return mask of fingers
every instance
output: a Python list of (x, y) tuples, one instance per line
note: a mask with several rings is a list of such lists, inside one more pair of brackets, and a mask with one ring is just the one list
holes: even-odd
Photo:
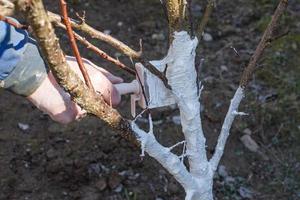
[[(90, 76), (93, 85), (96, 91), (100, 93), (103, 97), (106, 102), (114, 107), (118, 105), (121, 101), (121, 97), (117, 90), (113, 85), (113, 84), (122, 83), (123, 79), (119, 77), (115, 76), (106, 70), (97, 66), (93, 63), (90, 61), (86, 59), (84, 59), (84, 63), (87, 70)], [(75, 58), (73, 57), (68, 56), (66, 57), (68, 63), (75, 72), (79, 75), (82, 80), (84, 78), (83, 77), (80, 71)]]
[(110, 80), (105, 76), (101, 73), (97, 74), (97, 77), (91, 79), (95, 87), (95, 90), (101, 94), (106, 102), (107, 103), (110, 105), (114, 106), (113, 107), (117, 106), (120, 102), (121, 101), (121, 97), (119, 93)]
[(84, 115), (84, 111), (75, 103), (71, 100), (70, 95), (63, 90), (58, 84), (53, 76), (50, 71), (48, 75), (36, 91), (26, 98), (29, 100), (40, 110), (48, 114), (53, 120), (58, 122), (62, 124), (67, 124)]

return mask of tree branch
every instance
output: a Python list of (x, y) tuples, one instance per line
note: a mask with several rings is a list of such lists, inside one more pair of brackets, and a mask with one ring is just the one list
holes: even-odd
[(183, 186), (186, 191), (193, 190), (197, 190), (197, 183), (193, 177), (188, 171), (185, 166), (180, 160), (178, 156), (170, 152), (170, 148), (163, 147), (162, 145), (158, 143), (155, 137), (151, 131), (148, 133), (145, 132), (141, 129), (133, 122), (131, 124), (132, 128), (137, 134), (142, 147), (142, 155), (145, 150), (149, 155), (157, 160), (164, 168), (168, 170), (169, 173), (173, 175), (176, 180)]
[[(73, 31), (73, 33), (76, 39), (83, 44), (89, 49), (90, 49), (96, 53), (101, 57), (106, 60), (107, 60), (122, 69), (133, 75), (135, 75), (136, 74), (134, 70), (130, 68), (118, 60), (110, 56), (105, 52), (102, 50), (98, 48), (83, 37), (78, 34), (77, 33)], [(65, 25), (60, 22), (55, 21), (54, 24), (55, 25), (61, 28), (66, 29)]]
[(248, 83), (250, 80), (256, 68), (256, 65), (258, 61), (261, 57), (265, 49), (270, 43), (273, 36), (273, 34), (274, 30), (279, 22), (279, 19), (286, 9), (288, 4), (288, 0), (281, 0), (278, 5), (273, 15), (271, 20), (266, 29), (254, 53), (250, 59), (249, 63), (243, 72), (240, 82), (240, 86), (244, 88), (245, 88)]
[(66, 27), (67, 33), (69, 40), (73, 53), (76, 58), (78, 65), (86, 83), (88, 87), (94, 91), (94, 89), (91, 81), (86, 69), (84, 65), (79, 51), (77, 46), (76, 42), (71, 25), (70, 24), (70, 23), (67, 10), (67, 5), (65, 1), (66, 0), (60, 0), (60, 2), (61, 12), (63, 16), (63, 20)]
[[(171, 88), (168, 83), (167, 79), (162, 72), (161, 72), (150, 63), (141, 53), (143, 51), (137, 52), (129, 48), (128, 46), (116, 39), (111, 36), (105, 34), (93, 28), (84, 22), (80, 23), (78, 23), (74, 20), (72, 19), (70, 20), (72, 27), (84, 32), (93, 38), (96, 38), (108, 43), (126, 55), (140, 62), (152, 73), (162, 80), (166, 88), (171, 89)], [(60, 16), (49, 11), (48, 12), (48, 13), (50, 20), (56, 24), (61, 23), (61, 18)]]
[[(95, 38), (107, 43), (108, 44), (115, 48), (122, 53), (134, 59), (141, 57), (142, 53), (142, 51), (141, 50), (137, 52), (122, 42), (113, 37), (95, 29), (83, 21), (80, 23), (73, 19), (70, 19), (71, 26), (76, 29), (81, 31), (87, 34), (93, 38)], [(48, 10), (48, 14), (51, 21), (56, 21), (61, 22), (61, 16), (60, 16), (49, 11)]]
[(139, 144), (136, 140), (136, 134), (131, 130), (130, 122), (122, 117), (117, 111), (107, 104), (105, 102), (102, 96), (97, 94), (85, 85), (73, 70), (68, 66), (63, 52), (60, 47), (58, 40), (54, 32), (54, 30), (45, 10), (41, 0), (20, 0), (16, 2), (18, 10), (22, 12), (26, 17), (33, 30), (42, 53), (44, 55), (45, 59), (60, 85), (71, 95), (73, 100), (89, 113), (93, 114), (103, 120), (109, 126), (119, 132), (121, 136), (138, 145)]
[(210, 18), (212, 12), (215, 5), (215, 0), (208, 0), (208, 2), (206, 6), (204, 14), (200, 22), (200, 25), (199, 23), (196, 33), (197, 31), (197, 36), (200, 41), (200, 37), (201, 38), (205, 28)]
[(184, 1), (182, 0), (166, 0), (165, 4), (167, 9), (168, 20), (169, 30), (169, 36), (170, 42), (169, 40), (170, 44), (172, 40), (173, 34), (176, 31), (180, 31), (184, 29), (184, 19), (185, 15), (184, 10)]
[(227, 112), (217, 144), (214, 154), (210, 161), (210, 164), (213, 170), (215, 171), (217, 167), (224, 152), (225, 145), (228, 138), (230, 129), (232, 126), (233, 121), (236, 115), (239, 115), (238, 108), (241, 101), (244, 95), (244, 90), (253, 74), (256, 66), (257, 62), (263, 53), (263, 52), (270, 42), (270, 38), (272, 38), (273, 32), (279, 21), (280, 16), (283, 14), (288, 4), (288, 0), (281, 0), (278, 5), (267, 28), (266, 29), (256, 49), (243, 73), (241, 78), (240, 85), (231, 101), (228, 112)]

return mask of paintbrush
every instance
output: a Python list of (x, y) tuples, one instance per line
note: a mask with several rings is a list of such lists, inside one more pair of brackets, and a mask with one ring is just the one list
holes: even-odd
[[(136, 115), (136, 103), (143, 109), (150, 109), (162, 107), (171, 105), (176, 103), (173, 95), (171, 91), (164, 86), (163, 82), (149, 71), (140, 63), (135, 63), (136, 73), (136, 79), (129, 83), (122, 83), (114, 85), (121, 95), (131, 94), (131, 114), (134, 118)], [(156, 68), (160, 70), (166, 66), (159, 66), (160, 62), (156, 61), (152, 61), (151, 64), (155, 66)]]

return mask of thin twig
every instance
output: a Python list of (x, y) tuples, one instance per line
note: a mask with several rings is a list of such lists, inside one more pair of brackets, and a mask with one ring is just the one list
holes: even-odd
[(61, 12), (64, 18), (63, 20), (66, 27), (71, 47), (73, 51), (74, 56), (75, 56), (80, 69), (85, 81), (85, 82), (90, 89), (94, 90), (93, 86), (87, 71), (84, 65), (80, 54), (77, 46), (75, 38), (73, 32), (68, 16), (67, 9), (67, 5), (65, 1), (66, 0), (60, 0)]
[(194, 38), (195, 34), (194, 33), (195, 29), (194, 31), (194, 19), (191, 7), (192, 7), (192, 0), (187, 0), (188, 15), (189, 17), (190, 26), (190, 30), (191, 38)]
[(253, 55), (250, 60), (248, 65), (243, 72), (241, 80), (240, 85), (231, 101), (229, 108), (223, 123), (222, 127), (215, 150), (215, 152), (210, 161), (213, 171), (216, 170), (221, 158), (223, 154), (226, 143), (229, 136), (230, 129), (234, 120), (237, 115), (246, 114), (242, 112), (238, 112), (238, 108), (240, 103), (244, 96), (244, 90), (248, 83), (251, 77), (254, 72), (258, 60), (261, 56), (264, 50), (269, 44), (269, 39), (272, 38), (273, 33), (274, 29), (278, 23), (280, 17), (284, 12), (288, 4), (288, 0), (281, 0), (278, 5), (267, 28), (266, 29)]
[(15, 21), (0, 14), (0, 21), (3, 21), (18, 29), (28, 29), (28, 25), (24, 25), (19, 23)]
[(166, 88), (170, 89), (171, 91), (171, 87), (168, 83), (168, 80), (166, 76), (165, 76), (163, 72), (160, 71), (154, 66), (146, 59), (145, 58), (141, 58), (137, 60), (142, 63), (144, 67), (148, 69), (151, 73), (155, 75), (160, 79), (161, 79)]
[(197, 29), (197, 35), (198, 39), (200, 39), (208, 22), (212, 12), (215, 5), (215, 0), (208, 0), (207, 6), (206, 6), (204, 14)]
[(258, 45), (254, 53), (250, 59), (249, 63), (245, 69), (244, 69), (240, 82), (240, 86), (244, 88), (247, 85), (251, 78), (256, 68), (256, 65), (258, 61), (261, 57), (265, 49), (270, 43), (272, 39), (274, 30), (276, 27), (279, 21), (280, 16), (282, 15), (286, 8), (288, 4), (288, 0), (281, 0), (276, 9), (269, 24), (268, 25)]
[[(73, 30), (73, 33), (76, 39), (83, 44), (89, 49), (93, 51), (99, 55), (101, 57), (110, 62), (114, 64), (120, 68), (124, 70), (133, 75), (135, 75), (135, 71), (124, 64), (118, 60), (110, 56), (105, 52), (94, 45), (92, 44), (87, 40), (86, 39), (75, 32)], [(66, 29), (66, 26), (60, 22), (58, 22), (54, 21), (55, 25), (64, 29)]]
[[(95, 29), (83, 21), (79, 22), (73, 19), (70, 19), (70, 23), (72, 27), (78, 30), (82, 31), (87, 34), (93, 38), (95, 38), (107, 43), (118, 50), (122, 53), (132, 58), (136, 59), (140, 57), (141, 57), (142, 53), (141, 51), (136, 51), (132, 49), (128, 46), (115, 38), (100, 31)], [(52, 22), (55, 21), (61, 22), (61, 16), (58, 15), (49, 11), (48, 10), (48, 14)]]
[[(120, 51), (131, 58), (135, 59), (139, 62), (141, 62), (144, 66), (146, 68), (152, 73), (162, 80), (162, 81), (166, 87), (166, 88), (171, 89), (171, 88), (168, 83), (168, 81), (164, 74), (157, 69), (143, 56), (142, 55), (142, 49), (138, 52), (135, 51), (120, 41), (116, 39), (109, 35), (107, 35), (93, 28), (84, 22), (78, 24), (75, 20), (71, 19), (70, 18), (70, 23), (72, 27), (84, 32), (93, 38), (96, 38), (105, 42), (106, 42)], [(60, 22), (63, 18), (62, 17), (49, 11), (48, 10), (48, 14), (52, 22)], [(140, 44), (140, 48), (142, 48), (141, 43)]]

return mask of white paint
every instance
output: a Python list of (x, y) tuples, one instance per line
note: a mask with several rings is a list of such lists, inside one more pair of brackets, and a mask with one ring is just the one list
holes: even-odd
[[(195, 52), (198, 42), (197, 38), (191, 39), (187, 32), (174, 32), (174, 39), (166, 57), (158, 61), (152, 61), (152, 64), (162, 71), (164, 66), (168, 65), (166, 73), (167, 78), (172, 91), (166, 89), (162, 83), (157, 84), (157, 80), (153, 82), (155, 89), (149, 91), (152, 96), (158, 92), (161, 96), (163, 101), (168, 102), (168, 97), (177, 104), (180, 111), (180, 116), (182, 128), (184, 134), (185, 140), (174, 145), (168, 148), (161, 145), (157, 142), (153, 133), (152, 120), (149, 116), (150, 129), (149, 134), (139, 128), (134, 121), (131, 123), (132, 129), (136, 134), (138, 139), (141, 143), (142, 151), (143, 156), (145, 151), (152, 157), (156, 159), (183, 187), (186, 193), (185, 200), (213, 200), (213, 176), (219, 162), (223, 154), (227, 138), (235, 116), (246, 114), (238, 111), (238, 107), (243, 97), (243, 89), (239, 87), (236, 92), (232, 100), (223, 125), (217, 144), (215, 153), (210, 161), (207, 160), (205, 146), (205, 139), (202, 128), (200, 114), (200, 107), (198, 89), (196, 81), (195, 58)], [(179, 156), (172, 153), (171, 151), (174, 147), (183, 144), (183, 153)], [(187, 155), (190, 168), (188, 170), (182, 161)], [(201, 87), (199, 93), (201, 93), (203, 87)], [(152, 77), (153, 80), (158, 78)]]
[(195, 175), (199, 176), (207, 171), (207, 161), (205, 147), (205, 140), (202, 129), (200, 117), (200, 108), (199, 97), (197, 93), (198, 87), (196, 81), (197, 77), (195, 67), (195, 52), (198, 42), (197, 38), (191, 39), (186, 31), (174, 32), (174, 38), (167, 55), (161, 62), (161, 65), (169, 65), (166, 74), (168, 82), (171, 87), (180, 111), (180, 113), (182, 128), (186, 141), (187, 153), (190, 166), (190, 172)]
[(220, 160), (224, 152), (225, 145), (230, 132), (229, 132), (232, 125), (233, 121), (236, 116), (238, 112), (237, 111), (240, 103), (244, 96), (244, 92), (243, 88), (239, 87), (236, 91), (234, 96), (232, 100), (231, 101), (229, 108), (222, 126), (221, 132), (219, 136), (217, 145), (213, 156), (210, 161), (210, 164), (214, 172), (216, 170)]
[[(167, 106), (172, 105), (176, 103), (175, 100), (174, 96), (170, 90), (166, 88), (163, 82), (157, 77), (145, 68), (144, 67), (145, 75), (145, 82), (148, 84), (145, 84), (146, 90), (148, 93), (149, 99), (149, 103), (148, 107), (150, 108), (154, 108)], [(150, 61), (151, 64), (156, 67), (159, 71), (163, 72), (166, 66), (165, 64), (160, 61)]]

